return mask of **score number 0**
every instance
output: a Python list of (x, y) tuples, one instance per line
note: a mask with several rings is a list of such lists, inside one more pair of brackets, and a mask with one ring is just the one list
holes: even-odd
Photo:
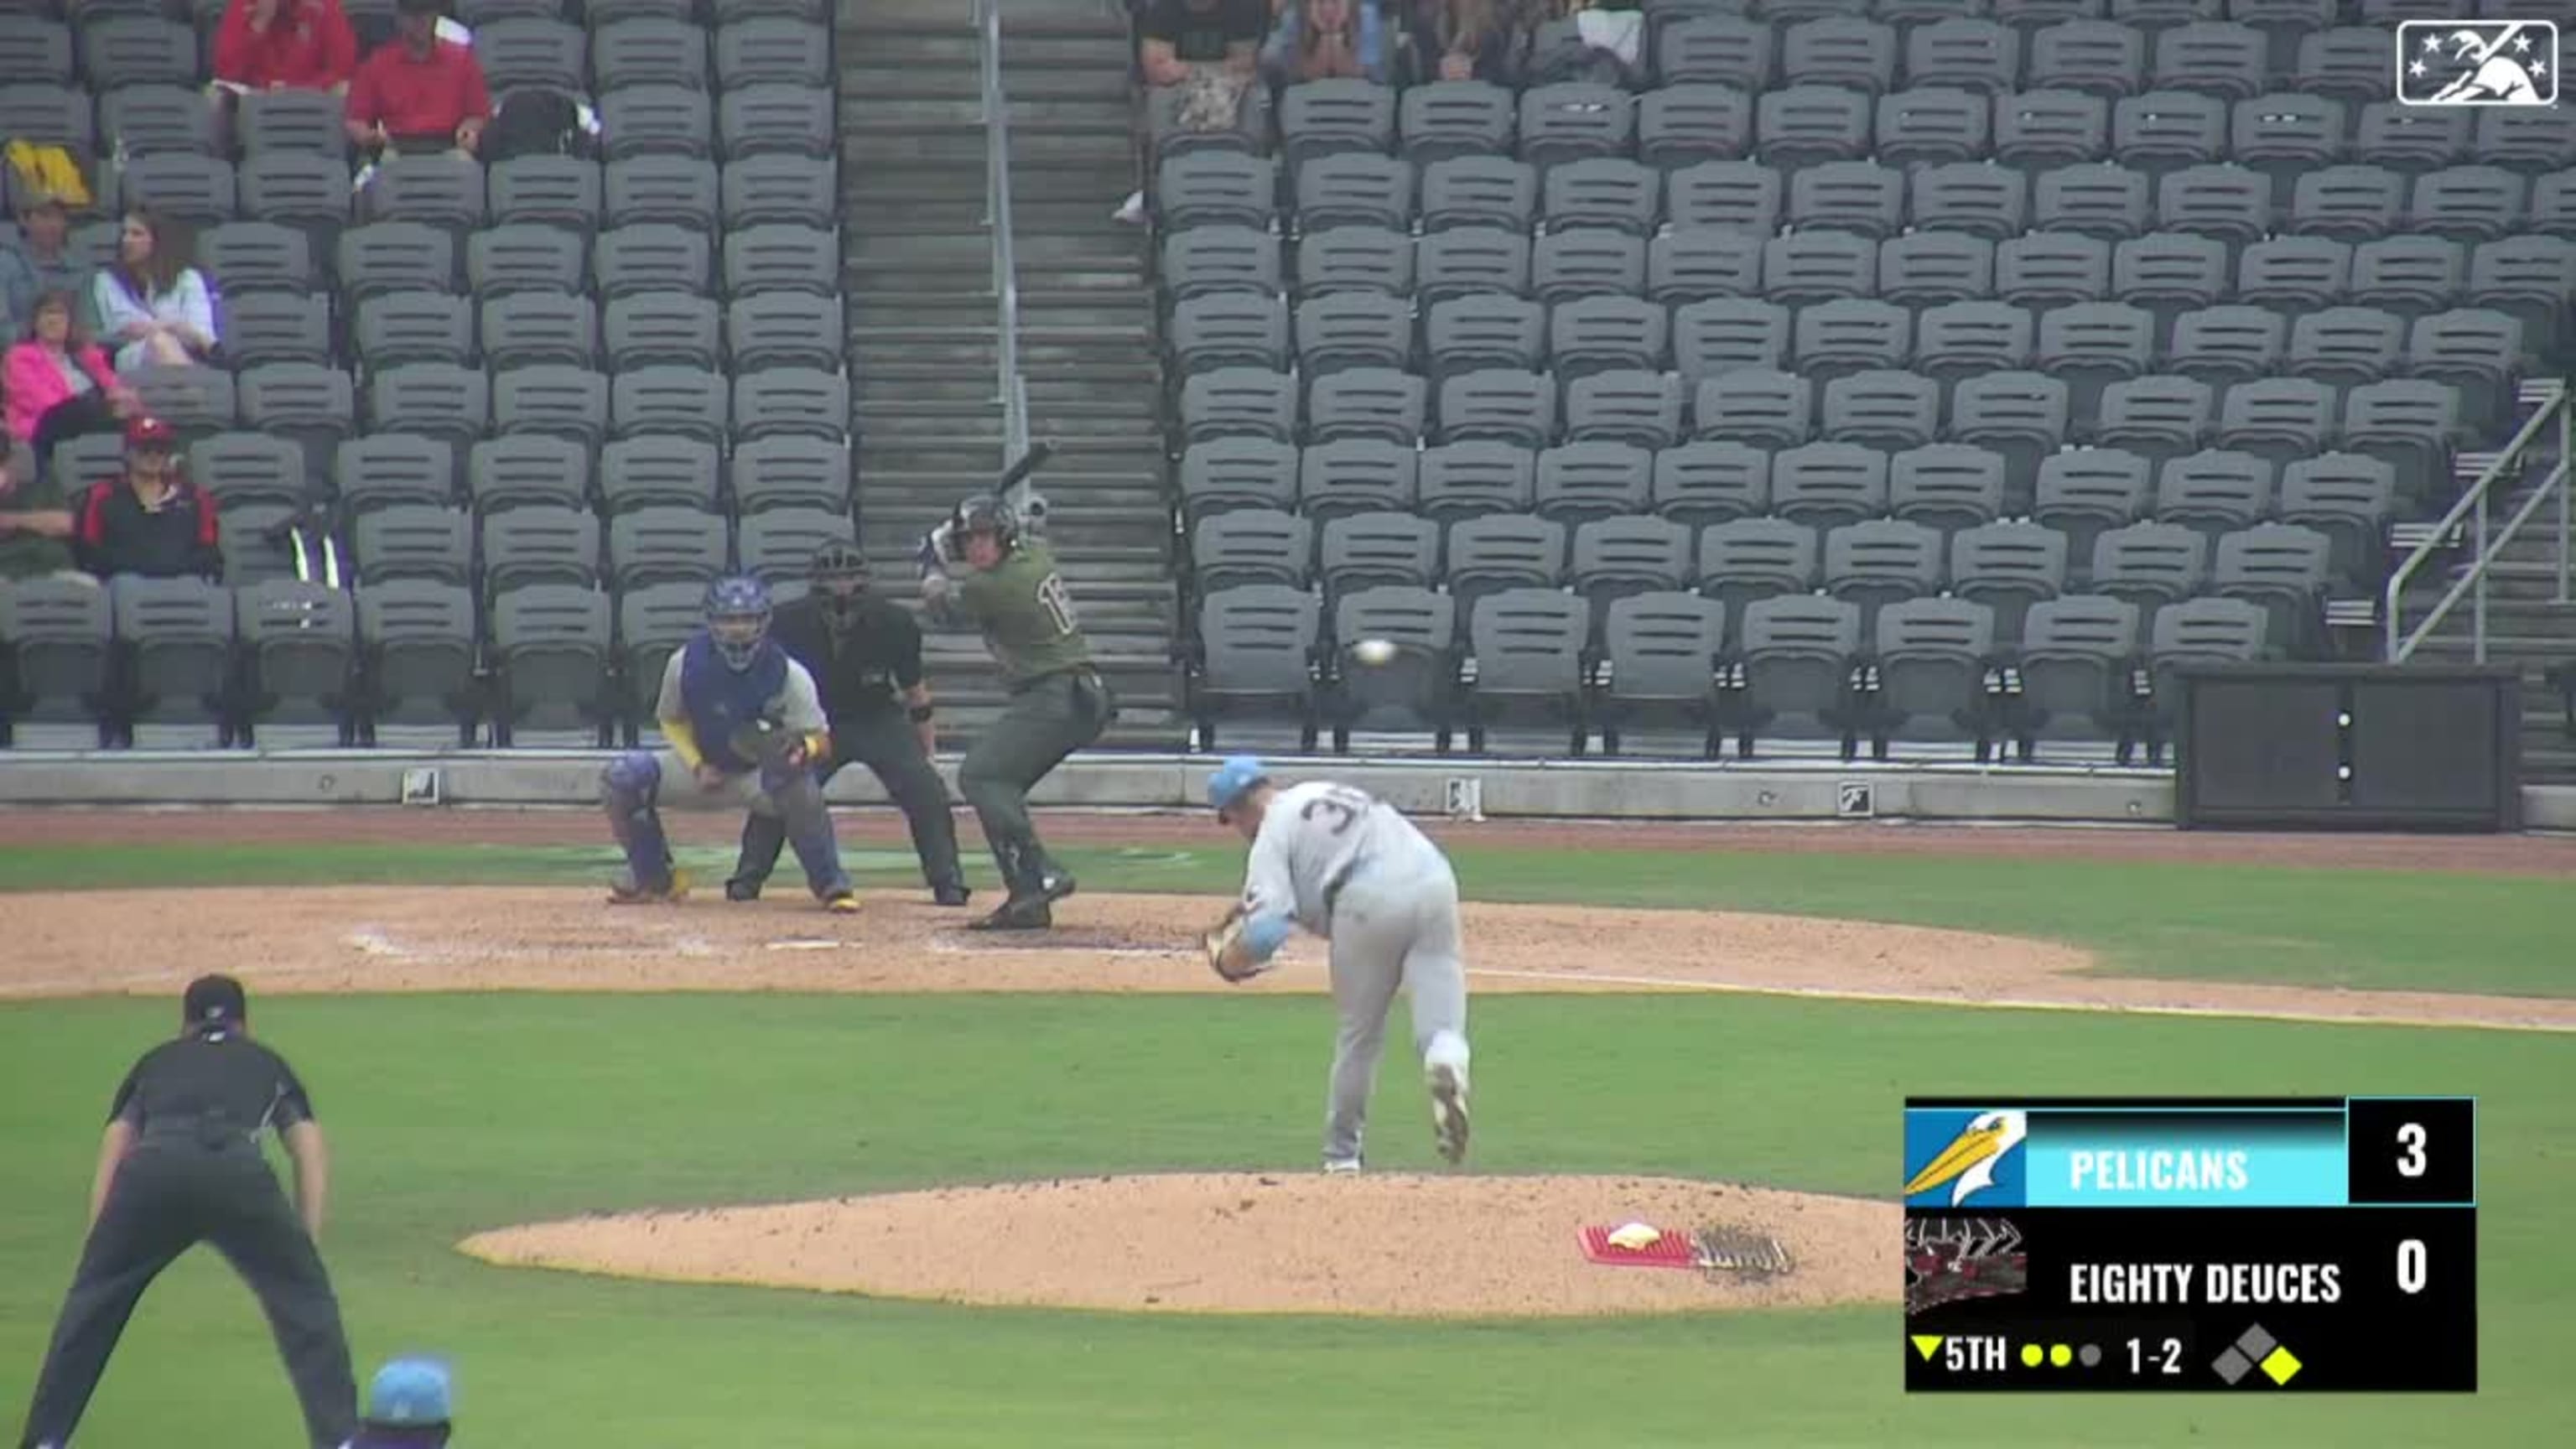
[[(2419, 1239), (2402, 1239), (2397, 1248), (2396, 1279), (2400, 1291), (2410, 1295), (2420, 1294), (2427, 1280), (2427, 1258), (2425, 1244)], [(2421, 1123), (2402, 1123), (2396, 1134), (2400, 1149), (2395, 1169), (2401, 1177), (2416, 1179), (2425, 1175), (2428, 1165), (2425, 1151), (2428, 1135)]]

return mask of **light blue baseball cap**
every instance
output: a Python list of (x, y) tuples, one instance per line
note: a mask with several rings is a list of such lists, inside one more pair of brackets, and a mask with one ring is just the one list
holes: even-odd
[(1248, 756), (1235, 756), (1227, 759), (1209, 776), (1207, 787), (1207, 797), (1210, 805), (1218, 811), (1221, 820), (1232, 805), (1253, 786), (1266, 780), (1269, 774), (1259, 758)]
[(434, 1358), (408, 1357), (391, 1360), (377, 1372), (370, 1384), (366, 1417), (369, 1423), (388, 1427), (441, 1425), (452, 1419), (451, 1384), (448, 1368)]

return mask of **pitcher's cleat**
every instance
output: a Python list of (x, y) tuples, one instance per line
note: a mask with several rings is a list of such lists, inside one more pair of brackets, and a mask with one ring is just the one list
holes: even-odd
[(1052, 915), (1048, 902), (1043, 896), (1014, 896), (988, 915), (970, 923), (967, 929), (979, 931), (1045, 930), (1052, 926)]
[(1323, 1170), (1327, 1175), (1356, 1174), (1363, 1170), (1362, 1160), (1356, 1159), (1328, 1159), (1323, 1166)]
[(612, 884), (608, 900), (612, 905), (639, 905), (676, 903), (685, 899), (689, 890), (689, 883), (685, 872), (674, 868), (667, 883), (657, 888), (636, 883), (631, 876), (622, 876)]
[(829, 895), (822, 903), (828, 911), (839, 914), (854, 914), (860, 910), (860, 905), (854, 891), (845, 888)]
[(1038, 898), (1048, 905), (1076, 894), (1077, 884), (1071, 874), (1055, 869), (1050, 869), (1040, 874), (1038, 880)]
[(1466, 1085), (1456, 1068), (1447, 1064), (1435, 1064), (1428, 1069), (1426, 1077), (1431, 1094), (1437, 1148), (1441, 1157), (1453, 1166), (1462, 1162), (1466, 1154), (1470, 1130)]

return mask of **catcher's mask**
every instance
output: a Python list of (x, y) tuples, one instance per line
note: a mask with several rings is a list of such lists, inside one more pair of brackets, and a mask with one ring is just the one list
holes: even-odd
[(838, 541), (828, 543), (818, 550), (811, 563), (811, 587), (824, 601), (832, 623), (837, 627), (847, 629), (856, 625), (870, 582), (870, 570), (864, 555), (854, 546)]
[(758, 579), (749, 577), (734, 577), (717, 580), (709, 586), (705, 611), (710, 636), (720, 656), (732, 670), (748, 670), (757, 658), (768, 633), (773, 611), (769, 591)]
[(979, 533), (991, 535), (999, 547), (1006, 551), (1018, 541), (1021, 524), (1014, 509), (1003, 499), (989, 495), (979, 495), (960, 502), (952, 514), (952, 535), (956, 547), (962, 551), (966, 538)]

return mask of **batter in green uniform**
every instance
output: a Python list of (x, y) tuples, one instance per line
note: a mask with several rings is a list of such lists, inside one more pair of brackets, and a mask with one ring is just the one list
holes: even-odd
[[(1004, 904), (972, 927), (984, 930), (1027, 930), (1051, 927), (1051, 903), (1074, 893), (1076, 881), (1048, 856), (1033, 829), (1026, 794), (1072, 752), (1096, 741), (1115, 716), (1115, 705), (1096, 668), (1056, 561), (1043, 543), (1022, 535), (1016, 513), (1002, 499), (987, 496), (970, 499), (924, 541), (922, 595), (935, 622), (978, 627), (1003, 674), (1012, 698), (1004, 714), (970, 747), (959, 768), (959, 790), (978, 815), (1009, 894)], [(951, 578), (950, 567), (963, 564), (963, 577)]]

